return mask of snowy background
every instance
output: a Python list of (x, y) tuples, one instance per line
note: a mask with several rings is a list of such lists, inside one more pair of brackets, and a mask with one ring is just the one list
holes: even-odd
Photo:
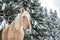
[[(49, 12), (51, 8), (53, 11), (56, 10), (57, 10), (58, 16), (60, 19), (60, 0), (39, 0), (40, 3), (41, 1), (41, 6), (45, 8), (46, 7)], [(4, 19), (0, 27), (0, 30), (4, 24), (6, 24), (5, 20)], [(4, 9), (4, 5), (2, 8)], [(3, 0), (0, 0), (1, 1)]]
[(28, 1), (24, 0), (26, 1), (20, 0), (2, 0), (4, 1), (1, 0), (0, 5), (0, 40), (1, 38), (1, 34), (4, 27), (12, 22), (12, 20), (14, 20), (18, 13), (19, 15), (20, 11), (20, 8), (24, 6), (24, 2), (28, 2), (27, 3), (26, 5), (30, 8), (31, 12), (30, 16), (31, 15), (32, 32), (31, 34), (26, 34), (24, 40), (60, 40), (60, 1), (58, 0), (30, 0)]
[(60, 0), (40, 0), (42, 6), (47, 8), (49, 12), (50, 8), (51, 9), (54, 11), (55, 10), (57, 10), (59, 19), (60, 17)]

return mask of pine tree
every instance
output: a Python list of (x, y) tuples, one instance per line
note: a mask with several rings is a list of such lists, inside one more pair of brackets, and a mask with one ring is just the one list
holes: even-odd
[(46, 16), (47, 18), (48, 14), (47, 9), (45, 7), (43, 13), (45, 18)]
[(57, 18), (57, 11), (55, 9), (54, 13), (54, 17)]
[[(31, 6), (32, 7), (32, 18), (33, 18), (32, 22), (34, 22), (32, 27), (32, 40), (43, 40), (43, 37), (47, 36), (44, 33), (45, 31), (47, 31), (44, 26), (43, 22), (44, 24), (43, 7), (41, 7), (40, 3), (39, 4), (37, 0), (35, 0), (33, 1), (33, 5)], [(32, 6), (33, 6), (33, 7)]]

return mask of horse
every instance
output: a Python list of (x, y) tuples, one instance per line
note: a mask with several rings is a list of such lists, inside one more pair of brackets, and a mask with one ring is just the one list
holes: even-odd
[(25, 12), (24, 8), (19, 9), (21, 10), (20, 14), (13, 20), (15, 21), (12, 21), (12, 23), (4, 28), (2, 32), (2, 40), (23, 40), (24, 38), (24, 30), (32, 32), (31, 31), (31, 26), (30, 19), (31, 21), (30, 11), (28, 7), (26, 11)]

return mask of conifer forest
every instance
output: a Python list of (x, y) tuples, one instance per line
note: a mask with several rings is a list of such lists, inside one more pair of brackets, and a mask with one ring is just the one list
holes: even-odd
[(0, 28), (1, 26), (0, 30), (0, 40), (2, 40), (2, 36), (1, 35), (2, 35), (2, 31), (6, 24), (10, 24), (20, 12), (20, 9), (23, 7), (28, 7), (30, 9), (31, 21), (32, 29), (31, 32), (32, 30), (31, 34), (25, 33), (24, 40), (60, 40), (60, 18), (58, 18), (57, 14), (57, 10), (53, 11), (51, 8), (49, 12), (47, 9), (47, 8), (42, 7), (40, 2), (38, 1), (40, 0), (0, 0)]

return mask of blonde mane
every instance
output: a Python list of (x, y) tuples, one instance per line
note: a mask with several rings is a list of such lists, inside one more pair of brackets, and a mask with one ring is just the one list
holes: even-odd
[(19, 14), (18, 15), (15, 19), (15, 21), (14, 19), (15, 25), (14, 26), (15, 30), (17, 30), (19, 26), (18, 24), (20, 24), (19, 20), (20, 22), (21, 20), (21, 13)]

